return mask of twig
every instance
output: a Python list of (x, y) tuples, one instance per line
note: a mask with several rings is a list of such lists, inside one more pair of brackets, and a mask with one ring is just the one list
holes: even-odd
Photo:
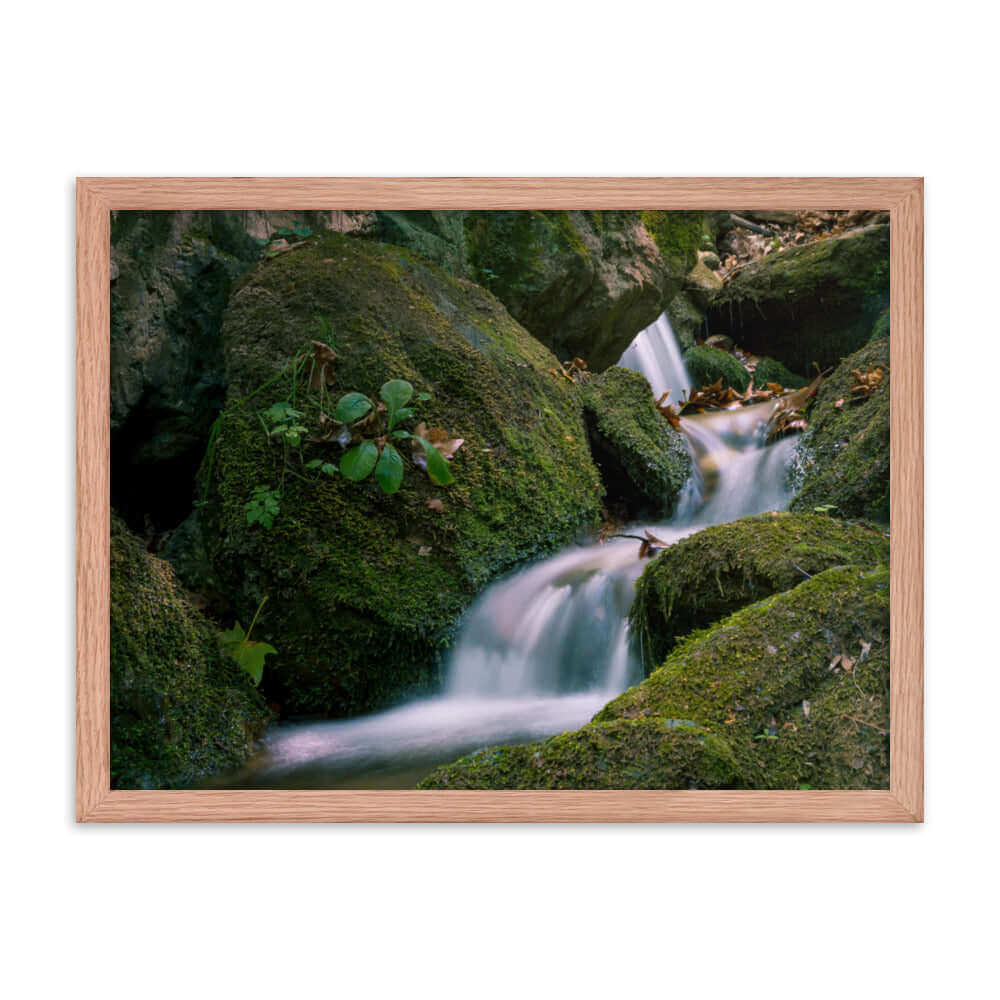
[(814, 576), (807, 572), (793, 562), (790, 564), (798, 571), (803, 574), (806, 578), (810, 579)]
[(737, 226), (748, 230), (757, 234), (768, 236), (773, 235), (772, 231), (758, 224), (731, 213), (730, 217), (733, 223)]

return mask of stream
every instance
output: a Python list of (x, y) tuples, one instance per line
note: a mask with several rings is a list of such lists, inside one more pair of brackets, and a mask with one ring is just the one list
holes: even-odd
[[(519, 570), (488, 587), (468, 611), (446, 665), (443, 692), (374, 715), (345, 720), (279, 723), (270, 728), (253, 758), (241, 772), (213, 782), (215, 788), (411, 788), (436, 767), (487, 745), (529, 742), (581, 726), (618, 693), (642, 680), (642, 668), (629, 642), (627, 618), (636, 580), (644, 567), (635, 540), (621, 539), (575, 547)], [(776, 403), (764, 402), (751, 406), (684, 417), (680, 422), (695, 461), (695, 471), (685, 487), (673, 517), (666, 522), (631, 526), (628, 533), (650, 532), (669, 545), (702, 528), (752, 514), (787, 508), (792, 493), (785, 482), (796, 444), (794, 436), (766, 445), (763, 432)], [(666, 314), (637, 335), (619, 363), (645, 375), (658, 398), (667, 389), (675, 402), (692, 388)]]

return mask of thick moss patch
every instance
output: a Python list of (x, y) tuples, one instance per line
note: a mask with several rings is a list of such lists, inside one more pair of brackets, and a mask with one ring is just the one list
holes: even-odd
[(857, 402), (852, 401), (853, 369), (865, 374), (871, 366), (881, 367), (888, 373), (890, 348), (888, 338), (876, 340), (844, 359), (820, 390), (807, 413), (809, 428), (802, 438), (798, 452), (802, 486), (790, 505), (792, 510), (805, 511), (832, 504), (834, 515), (840, 517), (861, 517), (885, 523), (889, 521), (890, 483), (890, 388), (888, 376), (869, 397)]
[(819, 514), (793, 514), (773, 512), (707, 528), (671, 546), (650, 562), (637, 583), (637, 595), (631, 610), (631, 625), (647, 664), (658, 665), (680, 638), (766, 596), (793, 588), (807, 578), (834, 566), (850, 564), (869, 565), (888, 563), (889, 543), (883, 532), (863, 524), (850, 524)]
[(612, 701), (586, 727), (537, 744), (483, 751), (439, 769), (421, 784), (421, 788), (625, 788), (886, 789), (889, 777), (888, 698), (889, 570), (837, 567), (733, 614), (708, 630), (690, 635), (649, 678)]
[(738, 359), (733, 355), (719, 349), (702, 345), (689, 348), (684, 355), (684, 363), (694, 387), (698, 388), (713, 384), (721, 378), (724, 386), (729, 386), (741, 392), (745, 391), (749, 384), (751, 376)]
[(632, 519), (646, 513), (655, 516), (669, 514), (673, 509), (681, 489), (691, 474), (691, 458), (681, 434), (673, 429), (655, 407), (649, 384), (641, 374), (622, 368), (614, 367), (583, 386), (584, 411), (593, 455), (601, 471), (609, 502), (622, 506)]
[(889, 304), (889, 225), (875, 225), (763, 257), (737, 273), (713, 299), (708, 321), (711, 332), (727, 334), (749, 351), (774, 356), (799, 375), (808, 376), (815, 362), (823, 369), (836, 365), (842, 357), (861, 347), (869, 339), (875, 319)]
[(753, 374), (754, 383), (757, 388), (763, 388), (769, 383), (776, 383), (787, 389), (794, 389), (801, 388), (809, 384), (809, 379), (793, 373), (779, 361), (766, 357), (759, 360), (756, 365)]
[(111, 523), (110, 661), (111, 679), (111, 774), (112, 788), (168, 788), (186, 785), (206, 775), (237, 766), (246, 759), (253, 741), (268, 723), (271, 714), (245, 674), (232, 661), (219, 655), (216, 630), (183, 596), (168, 564), (149, 555), (114, 514)]
[[(213, 503), (202, 511), (212, 560), (245, 617), (265, 595), (270, 596), (257, 630), (280, 651), (269, 663), (263, 683), (285, 711), (342, 715), (367, 710), (437, 681), (441, 656), (464, 609), (487, 582), (518, 563), (550, 552), (596, 526), (602, 487), (589, 452), (577, 389), (549, 372), (557, 364), (551, 353), (514, 321), (500, 303), (478, 286), (456, 279), (394, 247), (327, 233), (262, 265), (232, 297), (223, 332), (231, 391), (216, 450), (212, 477)], [(314, 474), (281, 476), (280, 450), (267, 441), (256, 411), (291, 395), (288, 374), (246, 405), (239, 402), (280, 372), (310, 339), (317, 314), (332, 322), (338, 355), (329, 392), (334, 399), (353, 389), (374, 396), (387, 379), (404, 378), (432, 400), (419, 403), (416, 417), (466, 440), (452, 462), (455, 485), (439, 488), (408, 462), (400, 492), (386, 497), (372, 479), (359, 483)], [(281, 489), (280, 513), (271, 530), (247, 525), (243, 507), (255, 485)], [(339, 461), (340, 449), (332, 444), (305, 444), (303, 460)], [(317, 426), (318, 408), (303, 395), (307, 371), (296, 387), (308, 426)]]

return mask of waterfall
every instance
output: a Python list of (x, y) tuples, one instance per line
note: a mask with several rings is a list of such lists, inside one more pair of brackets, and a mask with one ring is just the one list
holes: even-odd
[[(647, 564), (633, 539), (574, 547), (518, 571), (488, 587), (467, 613), (447, 663), (444, 693), (375, 715), (353, 720), (281, 725), (268, 733), (263, 751), (237, 784), (258, 787), (411, 787), (437, 765), (486, 745), (531, 741), (583, 725), (613, 696), (640, 680), (642, 671), (629, 642), (627, 619), (636, 580)], [(766, 444), (766, 425), (776, 402), (681, 417), (681, 427), (692, 455), (694, 471), (669, 522), (630, 528), (637, 536), (647, 529), (668, 545), (708, 525), (787, 506), (791, 496), (784, 483), (795, 445), (794, 437)], [(665, 314), (635, 337), (620, 362), (645, 374), (657, 396), (669, 387), (674, 402), (690, 391), (690, 382)]]
[(650, 325), (638, 333), (619, 360), (619, 366), (639, 372), (645, 376), (650, 383), (655, 398), (659, 399), (664, 392), (669, 390), (669, 402), (677, 404), (690, 394), (692, 386), (668, 318), (665, 311)]

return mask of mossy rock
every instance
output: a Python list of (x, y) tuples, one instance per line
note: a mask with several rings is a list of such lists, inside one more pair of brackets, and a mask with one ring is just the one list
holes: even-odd
[(657, 319), (665, 303), (681, 285), (636, 212), (619, 211), (467, 212), (464, 222), (467, 252), (477, 281), (494, 293), (529, 332), (553, 350), (562, 361), (580, 355), (594, 371), (614, 365), (637, 333)]
[(776, 383), (787, 389), (794, 389), (801, 388), (809, 384), (809, 379), (793, 373), (779, 361), (766, 357), (758, 361), (752, 375), (755, 387), (763, 389), (768, 383)]
[(701, 345), (690, 348), (683, 356), (684, 363), (695, 389), (713, 384), (721, 378), (724, 386), (729, 386), (740, 392), (745, 391), (750, 381), (751, 375), (735, 356), (717, 348)]
[(869, 343), (879, 340), (888, 339), (890, 334), (890, 314), (887, 308), (878, 317), (873, 326), (871, 335), (869, 339)]
[(809, 428), (802, 437), (797, 452), (801, 487), (789, 506), (793, 510), (805, 512), (829, 504), (835, 516), (863, 518), (888, 524), (890, 499), (890, 388), (888, 375), (870, 397), (854, 402), (850, 391), (854, 381), (852, 370), (867, 372), (869, 366), (882, 367), (888, 374), (890, 351), (889, 339), (878, 339), (844, 359), (818, 392), (807, 413)]
[(874, 225), (765, 256), (738, 272), (713, 299), (707, 320), (713, 333), (726, 333), (746, 350), (775, 357), (799, 375), (809, 375), (814, 363), (825, 369), (868, 342), (876, 318), (889, 304), (889, 225)]
[(630, 518), (667, 515), (674, 509), (678, 495), (691, 473), (691, 457), (683, 438), (656, 409), (649, 384), (643, 375), (624, 368), (613, 367), (598, 377), (587, 382), (583, 388), (584, 412), (593, 456), (600, 470), (609, 502), (621, 506)]
[(665, 310), (676, 340), (682, 352), (694, 347), (698, 336), (702, 334), (704, 329), (704, 314), (685, 293), (679, 292), (668, 303)]
[[(375, 708), (408, 693), (430, 689), (439, 679), (441, 658), (464, 610), (485, 584), (514, 566), (549, 553), (597, 526), (602, 486), (588, 447), (578, 389), (552, 373), (557, 361), (488, 293), (392, 246), (326, 233), (261, 265), (232, 297), (222, 330), (231, 386), (212, 465), (212, 503), (201, 511), (212, 562), (244, 617), (268, 594), (257, 631), (280, 650), (263, 679), (268, 693), (287, 712), (345, 715)], [(309, 343), (317, 314), (331, 321), (338, 356), (328, 392), (333, 401), (350, 390), (376, 397), (385, 380), (405, 379), (432, 400), (414, 403), (417, 421), (443, 428), (466, 441), (451, 462), (455, 484), (439, 488), (408, 462), (400, 491), (387, 497), (371, 478), (359, 483), (306, 471), (281, 477), (280, 449), (267, 442), (257, 411), (292, 395), (289, 361)], [(257, 484), (281, 490), (280, 512), (271, 530), (246, 524), (244, 505)], [(305, 392), (308, 370), (297, 382), (296, 403), (311, 430), (319, 423), (317, 401)], [(338, 445), (305, 443), (301, 460), (340, 461)], [(240, 402), (275, 377), (279, 380), (244, 404)]]
[(441, 266), (448, 273), (457, 277), (474, 278), (473, 268), (469, 260), (466, 246), (464, 226), (464, 211), (387, 211), (381, 210), (373, 213), (375, 222), (364, 232), (380, 241), (404, 247), (413, 253)]
[(699, 250), (704, 234), (704, 213), (700, 211), (649, 210), (641, 212), (642, 222), (659, 249), (666, 266), (676, 281), (681, 281), (697, 263)]
[(836, 567), (733, 614), (711, 628), (688, 636), (652, 675), (605, 706), (586, 727), (535, 744), (484, 750), (436, 770), (420, 788), (580, 788), (885, 789), (889, 779), (889, 576), (887, 568)]
[(824, 515), (771, 512), (704, 529), (671, 546), (650, 562), (637, 583), (637, 593), (630, 615), (630, 625), (648, 665), (659, 665), (678, 639), (764, 597), (793, 588), (807, 578), (839, 564), (875, 565), (889, 562), (889, 542), (882, 531), (869, 525), (847, 523)]
[(187, 785), (203, 777), (241, 764), (270, 719), (270, 712), (244, 672), (219, 652), (216, 629), (185, 598), (168, 564), (148, 554), (116, 515), (111, 516), (110, 616), (111, 779), (114, 788), (171, 788)]

